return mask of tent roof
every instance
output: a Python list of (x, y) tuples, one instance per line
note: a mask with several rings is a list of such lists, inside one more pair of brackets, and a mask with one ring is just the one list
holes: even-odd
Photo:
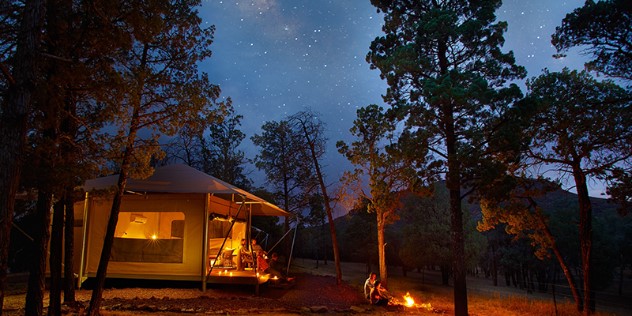
[[(135, 179), (129, 178), (126, 185), (126, 191), (150, 193), (208, 193), (240, 203), (245, 199), (246, 203), (252, 205), (252, 215), (259, 216), (289, 216), (289, 213), (257, 196), (235, 186), (200, 171), (185, 164), (176, 164), (168, 166), (157, 167), (152, 175), (146, 179)], [(101, 190), (116, 186), (118, 179), (118, 174), (114, 175), (87, 180), (83, 186), (84, 191)]]

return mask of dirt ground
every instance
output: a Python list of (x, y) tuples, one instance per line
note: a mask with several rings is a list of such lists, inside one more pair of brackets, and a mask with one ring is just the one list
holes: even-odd
[[(308, 274), (296, 274), (295, 284), (286, 288), (277, 288), (264, 285), (260, 289), (260, 295), (255, 295), (254, 286), (215, 285), (203, 292), (198, 288), (187, 287), (181, 283), (176, 287), (157, 287), (169, 285), (165, 282), (160, 282), (144, 287), (134, 287), (133, 283), (128, 282), (121, 288), (109, 287), (104, 292), (101, 308), (104, 315), (145, 314), (159, 315), (192, 314), (214, 314), (235, 315), (258, 314), (294, 314), (309, 311), (333, 312), (350, 311), (352, 306), (357, 306), (358, 311), (372, 308), (364, 299), (359, 290), (347, 284), (337, 286), (333, 277)], [(24, 293), (5, 297), (3, 315), (24, 315)], [(68, 315), (81, 314), (87, 307), (92, 290), (83, 289), (76, 292), (77, 307), (63, 306), (63, 314)], [(48, 305), (48, 296), (46, 296), (44, 305)]]
[[(364, 272), (350, 270), (340, 286), (336, 285), (335, 276), (315, 268), (312, 262), (298, 262), (294, 265), (291, 275), (296, 278), (291, 286), (279, 287), (264, 285), (260, 287), (259, 295), (255, 295), (255, 287), (251, 285), (210, 285), (204, 293), (197, 282), (185, 282), (122, 280), (106, 282), (101, 309), (101, 315), (144, 315), (148, 314), (157, 316), (218, 314), (227, 315), (291, 315), (311, 313), (373, 314), (390, 313), (402, 307), (373, 307), (364, 299), (361, 284), (364, 280)], [(25, 288), (14, 282), (4, 300), (3, 315), (15, 316), (24, 314)], [(63, 305), (62, 315), (84, 315), (92, 292), (88, 281), (85, 288), (76, 291), (76, 306)], [(49, 299), (47, 292), (44, 299), (44, 308), (47, 308)], [(333, 266), (333, 261), (328, 264)]]
[[(364, 300), (362, 286), (367, 274), (367, 268), (365, 264), (342, 263), (343, 284), (338, 287), (335, 283), (334, 263), (330, 261), (327, 266), (317, 264), (312, 260), (297, 259), (292, 266), (291, 275), (296, 277), (293, 287), (279, 288), (264, 285), (260, 289), (260, 294), (256, 296), (254, 286), (212, 285), (203, 293), (198, 282), (123, 280), (106, 283), (101, 310), (101, 315), (141, 315), (164, 316), (187, 315), (288, 315), (320, 313), (330, 314), (417, 315), (453, 315), (452, 287), (440, 285), (440, 274), (428, 271), (422, 273), (410, 272), (406, 278), (396, 269), (389, 271), (389, 291), (398, 297), (410, 291), (418, 305), (432, 302), (432, 307), (421, 307), (405, 308), (401, 306), (373, 307)], [(524, 297), (529, 306), (535, 300), (551, 300), (545, 294), (529, 293), (510, 287), (490, 287), (490, 280), (474, 278), (468, 280), (468, 293), (471, 305), (470, 315), (538, 315), (543, 313), (530, 313), (524, 310), (514, 311), (492, 304), (502, 297)], [(16, 316), (24, 314), (26, 278), (17, 281), (14, 277), (14, 282), (9, 282), (2, 315)], [(62, 315), (84, 315), (92, 292), (87, 282), (84, 289), (76, 291), (77, 306), (63, 306)], [(628, 315), (632, 307), (629, 303), (607, 315)], [(47, 292), (43, 302), (46, 310), (49, 300)]]

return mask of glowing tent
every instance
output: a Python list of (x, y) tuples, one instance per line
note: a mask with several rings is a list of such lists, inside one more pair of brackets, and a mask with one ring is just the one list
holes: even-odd
[[(238, 283), (258, 285), (267, 281), (267, 275), (258, 275), (254, 269), (237, 270), (231, 260), (224, 260), (224, 250), (236, 250), (242, 238), (249, 240), (251, 216), (290, 216), (286, 211), (252, 194), (197, 170), (186, 165), (178, 164), (156, 168), (154, 174), (146, 179), (129, 179), (126, 186), (126, 193), (123, 197), (107, 274), (107, 278), (126, 278), (201, 281), (204, 290), (207, 283)], [(75, 265), (80, 282), (96, 275), (112, 202), (112, 194), (102, 194), (117, 184), (118, 174), (86, 181), (83, 188), (87, 193), (84, 201), (75, 204)]]

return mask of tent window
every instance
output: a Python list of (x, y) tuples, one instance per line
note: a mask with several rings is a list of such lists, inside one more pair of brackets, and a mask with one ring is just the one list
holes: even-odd
[(120, 212), (115, 233), (113, 248), (111, 254), (111, 261), (128, 262), (178, 263), (183, 263), (183, 249), (185, 234), (185, 217), (183, 212)]

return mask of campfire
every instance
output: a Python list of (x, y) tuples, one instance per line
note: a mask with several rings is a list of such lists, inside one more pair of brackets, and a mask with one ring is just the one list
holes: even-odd
[(404, 303), (403, 305), (410, 308), (410, 307), (423, 308), (428, 310), (432, 310), (432, 307), (430, 303), (419, 304), (415, 303), (415, 301), (412, 297), (408, 291), (403, 297), (404, 299)]
[(415, 301), (414, 300), (410, 295), (408, 291), (404, 297), (404, 301), (405, 301), (404, 305), (408, 307), (412, 307), (415, 305)]

